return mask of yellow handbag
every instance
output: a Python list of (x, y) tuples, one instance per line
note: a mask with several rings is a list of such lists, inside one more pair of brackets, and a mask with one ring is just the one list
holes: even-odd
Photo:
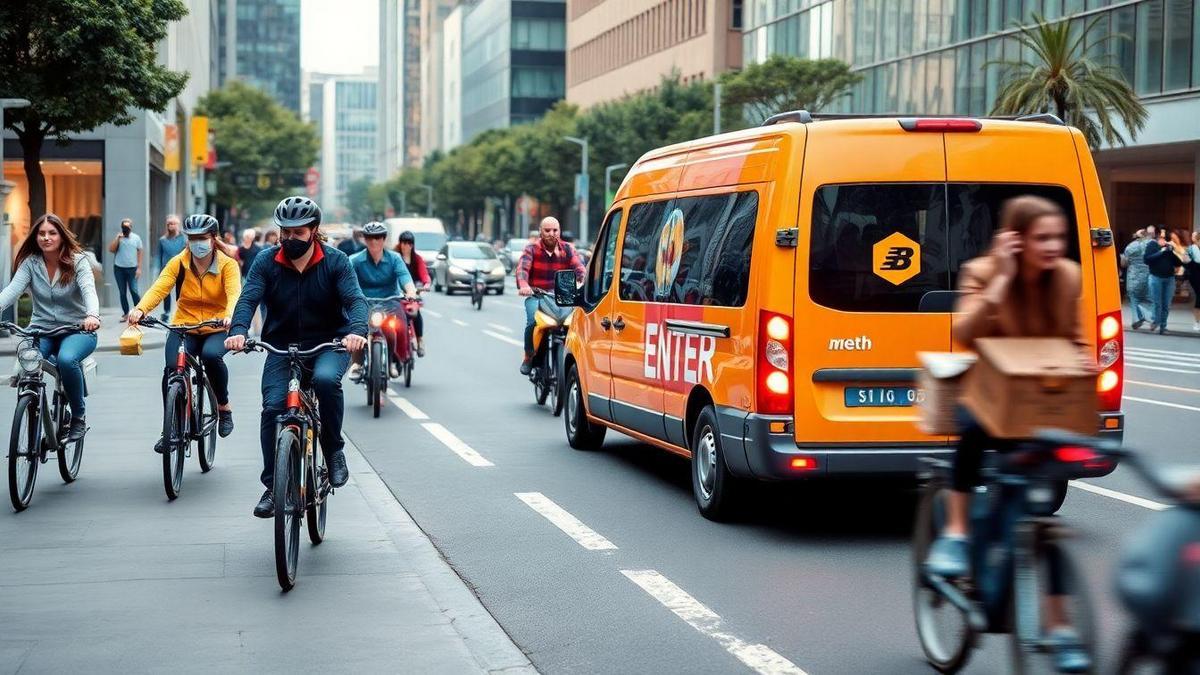
[(126, 327), (119, 338), (120, 355), (141, 355), (143, 351), (142, 346), (143, 332), (137, 325)]

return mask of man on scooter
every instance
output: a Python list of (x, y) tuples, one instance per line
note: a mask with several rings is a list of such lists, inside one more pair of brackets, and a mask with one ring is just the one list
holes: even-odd
[(526, 324), (524, 334), (524, 359), (520, 368), (521, 374), (528, 375), (531, 371), (534, 348), (533, 341), (534, 318), (538, 301), (533, 295), (534, 287), (553, 294), (555, 273), (564, 270), (575, 270), (577, 283), (582, 283), (587, 271), (574, 247), (560, 239), (560, 223), (555, 217), (546, 217), (541, 221), (539, 239), (526, 247), (519, 260), (515, 273), (519, 295), (525, 298)]
[[(417, 293), (411, 274), (400, 255), (386, 248), (387, 226), (376, 221), (363, 225), (362, 232), (366, 248), (350, 257), (350, 262), (367, 301), (401, 295), (401, 288), (406, 299), (415, 301)], [(398, 318), (401, 326), (395, 330), (407, 330), (407, 315), (394, 303), (387, 307), (387, 313)], [(349, 374), (352, 379), (357, 379), (361, 373), (364, 352), (355, 352)], [(385, 322), (384, 332), (394, 355), (397, 341), (396, 332), (385, 328), (391, 322)], [(389, 376), (393, 378), (399, 377), (398, 360), (394, 358), (391, 362)]]

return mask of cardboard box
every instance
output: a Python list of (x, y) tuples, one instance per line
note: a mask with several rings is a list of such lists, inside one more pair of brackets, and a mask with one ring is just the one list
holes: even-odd
[(917, 382), (918, 388), (917, 400), (919, 412), (917, 426), (924, 433), (932, 435), (957, 435), (956, 411), (960, 399), (964, 375), (978, 358), (972, 353), (919, 352), (918, 357), (922, 366)]
[(998, 438), (1031, 438), (1041, 429), (1053, 428), (1095, 436), (1098, 426), (1096, 375), (1081, 362), (1079, 347), (1069, 340), (1058, 338), (984, 338), (976, 341), (978, 360), (964, 378), (963, 403), (991, 435)]

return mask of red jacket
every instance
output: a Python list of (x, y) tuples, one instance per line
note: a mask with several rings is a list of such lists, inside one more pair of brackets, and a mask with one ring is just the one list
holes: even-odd
[[(411, 275), (418, 286), (427, 286), (431, 285), (431, 278), (426, 264), (422, 256), (413, 249), (412, 255), (413, 261), (407, 264)], [(397, 247), (397, 253), (399, 253), (399, 248)], [(401, 253), (401, 258), (403, 261), (403, 256)]]

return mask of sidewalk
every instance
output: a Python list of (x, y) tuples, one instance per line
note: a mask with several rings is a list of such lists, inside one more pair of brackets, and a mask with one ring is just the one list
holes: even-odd
[[(114, 352), (119, 351), (119, 337), (124, 330), (126, 325), (120, 321), (122, 315), (119, 308), (113, 309), (104, 308), (101, 312), (101, 326), (98, 332), (98, 342), (96, 352)], [(166, 332), (162, 330), (153, 328), (144, 328), (143, 348), (146, 352), (162, 346), (165, 342)], [(20, 338), (14, 335), (6, 338), (0, 338), (0, 355), (15, 355)], [(155, 314), (155, 319), (160, 315)]]
[[(1173, 305), (1168, 316), (1167, 329), (1167, 334), (1179, 337), (1191, 337), (1200, 338), (1200, 333), (1193, 330), (1192, 302), (1178, 303)], [(1125, 298), (1122, 305), (1125, 329), (1129, 330), (1133, 322), (1133, 311)], [(1149, 328), (1149, 321), (1138, 332), (1150, 333)]]
[[(189, 458), (181, 497), (170, 503), (163, 493), (161, 461), (152, 449), (161, 417), (158, 380), (162, 367), (161, 349), (139, 357), (100, 354), (99, 376), (88, 402), (89, 435), (79, 480), (70, 486), (60, 483), (54, 460), (41, 466), (31, 508), (20, 514), (11, 513), (4, 487), (0, 529), (0, 673), (105, 672), (193, 672), (534, 673), (531, 664), (446, 562), (354, 446), (346, 446), (352, 481), (331, 498), (326, 542), (314, 548), (302, 533), (298, 583), (290, 593), (281, 593), (275, 578), (271, 521), (252, 518), (250, 511), (261, 493), (258, 424), (260, 357), (230, 356), (231, 392), (237, 428), (231, 437), (219, 440), (214, 471), (201, 475), (196, 459)], [(0, 411), (12, 410), (12, 390), (0, 389)]]

